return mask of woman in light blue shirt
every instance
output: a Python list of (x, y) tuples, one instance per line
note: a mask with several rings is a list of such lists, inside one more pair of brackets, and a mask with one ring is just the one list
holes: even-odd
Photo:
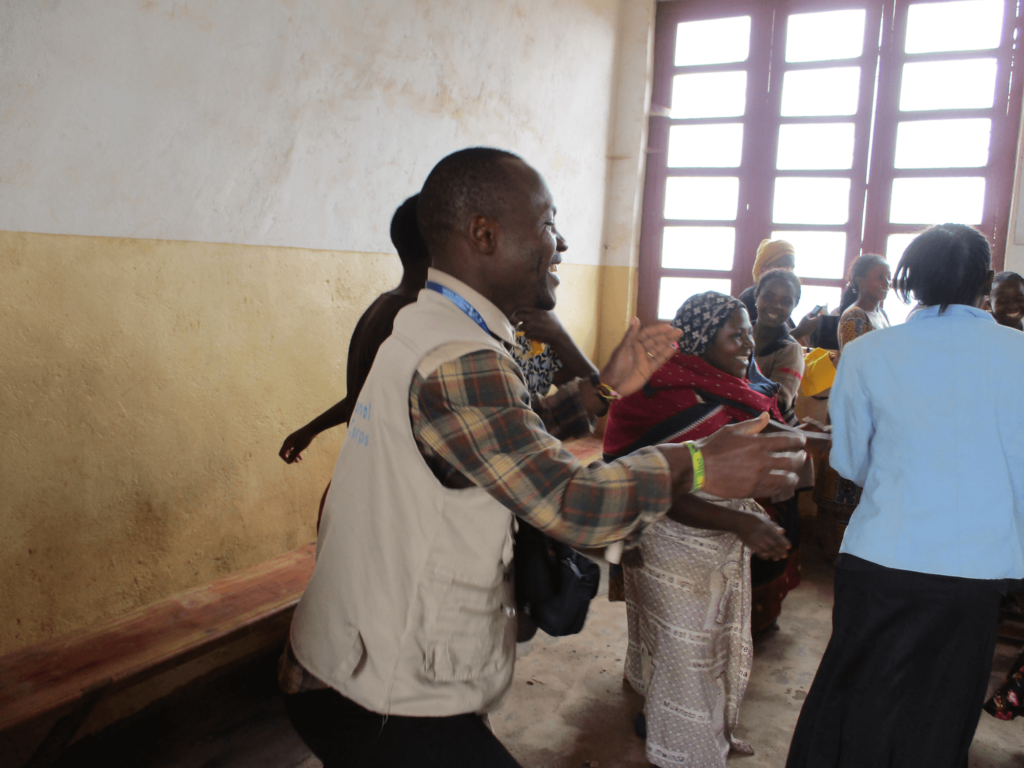
[(844, 347), (828, 407), (833, 425), (832, 468), (865, 489), (847, 530), (837, 564), (832, 636), (800, 715), (786, 768), (888, 766), (965, 767), (990, 673), (1001, 596), (1011, 581), (1024, 575), (1024, 405), (1019, 384), (1024, 378), (1024, 334), (999, 326), (980, 306), (991, 287), (990, 251), (986, 238), (969, 226), (946, 224), (921, 233), (906, 250), (896, 271), (896, 288), (906, 302), (911, 294), (924, 305), (906, 324), (865, 335)]

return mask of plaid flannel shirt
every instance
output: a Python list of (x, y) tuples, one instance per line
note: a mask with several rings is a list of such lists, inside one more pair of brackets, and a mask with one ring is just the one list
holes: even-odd
[[(421, 453), (441, 482), (450, 487), (480, 486), (520, 518), (555, 538), (577, 547), (600, 547), (621, 539), (636, 539), (645, 527), (660, 519), (672, 504), (671, 477), (667, 462), (658, 449), (647, 448), (608, 464), (598, 462), (586, 467), (562, 447), (560, 440), (590, 433), (594, 424), (579, 394), (578, 382), (571, 382), (547, 397), (531, 398), (521, 371), (511, 358), (486, 349), (444, 363), (426, 377), (415, 374), (410, 389), (410, 413), (413, 432)], [(279, 665), (279, 681), (285, 694), (327, 687), (299, 664), (288, 645)]]

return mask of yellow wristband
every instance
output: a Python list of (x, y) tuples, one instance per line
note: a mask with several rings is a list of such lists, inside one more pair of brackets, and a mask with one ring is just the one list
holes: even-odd
[(691, 455), (693, 480), (690, 492), (692, 493), (700, 491), (705, 484), (706, 476), (704, 458), (701, 450), (693, 441), (688, 441), (684, 443), (687, 447)]
[(608, 385), (601, 382), (598, 373), (591, 373), (589, 380), (594, 388), (597, 396), (606, 403), (621, 399), (621, 395), (614, 390)]

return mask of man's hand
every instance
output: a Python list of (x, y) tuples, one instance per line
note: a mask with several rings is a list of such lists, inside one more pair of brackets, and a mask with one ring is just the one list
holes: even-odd
[(768, 559), (780, 559), (785, 557), (790, 547), (789, 541), (785, 538), (782, 529), (759, 515), (746, 511), (736, 510), (724, 505), (713, 502), (699, 495), (685, 494), (675, 499), (672, 506), (666, 514), (667, 518), (683, 525), (708, 530), (728, 531), (735, 534), (759, 556)]
[(524, 333), (528, 339), (554, 346), (564, 343), (569, 336), (555, 312), (536, 309), (520, 309), (515, 312), (512, 319)]
[(667, 324), (656, 324), (641, 329), (639, 320), (634, 317), (630, 322), (628, 330), (620, 343), (612, 353), (610, 359), (600, 373), (600, 380), (609, 386), (621, 395), (626, 396), (639, 390), (648, 382), (650, 378), (675, 352), (674, 344), (683, 333)]
[(806, 441), (804, 436), (797, 433), (757, 435), (769, 422), (768, 414), (764, 413), (756, 419), (724, 427), (714, 434), (697, 442), (704, 456), (706, 478), (703, 491), (722, 498), (770, 498), (794, 491), (798, 480), (797, 472), (805, 463), (807, 456), (802, 449)]
[(793, 427), (786, 424), (771, 421), (765, 429), (765, 433), (794, 433), (801, 434), (807, 439), (803, 449), (813, 458), (818, 461), (827, 460), (831, 449), (832, 443), (831, 427), (827, 427), (809, 418), (798, 427)]
[(297, 463), (302, 461), (301, 452), (307, 448), (317, 433), (310, 433), (306, 427), (302, 427), (291, 434), (285, 439), (279, 452), (280, 457), (287, 463)]
[(791, 336), (796, 339), (807, 337), (817, 330), (821, 324), (823, 315), (823, 310), (819, 310), (816, 314), (807, 314), (792, 331)]
[(764, 559), (780, 560), (786, 557), (791, 546), (781, 527), (752, 513), (742, 513), (744, 514), (736, 528), (736, 533), (743, 542), (747, 546), (758, 556)]

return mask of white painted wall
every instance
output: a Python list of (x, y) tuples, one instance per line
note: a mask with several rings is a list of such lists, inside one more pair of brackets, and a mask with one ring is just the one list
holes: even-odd
[(570, 241), (569, 262), (600, 264), (618, 2), (614, 0), (234, 0), (207, 2), (106, 0), (42, 3), (17, 0), (0, 5), (0, 230), (290, 246), (352, 251), (389, 252), (388, 225), (393, 208), (418, 189), (433, 163), (452, 150), (475, 144), (495, 145), (520, 153), (547, 177), (559, 208), (560, 226)]
[(639, 249), (650, 101), (653, 82), (655, 2), (640, 0), (620, 4), (614, 91), (611, 112), (612, 116), (604, 229), (604, 265), (618, 267), (639, 267)]

